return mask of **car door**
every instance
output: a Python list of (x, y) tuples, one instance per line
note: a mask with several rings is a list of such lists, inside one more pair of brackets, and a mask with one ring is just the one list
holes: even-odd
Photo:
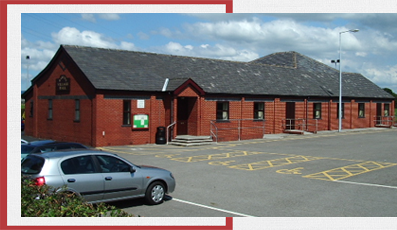
[(95, 201), (103, 199), (104, 185), (104, 181), (102, 176), (98, 169), (95, 167), (93, 159), (91, 155), (85, 155), (72, 158), (65, 160), (61, 163), (61, 169), (63, 173), (62, 177), (65, 185), (72, 190), (78, 192), (83, 196), (86, 201)]
[(102, 171), (102, 175), (104, 179), (104, 199), (107, 200), (126, 198), (130, 198), (141, 195), (144, 193), (142, 186), (143, 182), (143, 178), (136, 173), (130, 171), (131, 165), (119, 158), (114, 156), (104, 155), (96, 155), (99, 164)]

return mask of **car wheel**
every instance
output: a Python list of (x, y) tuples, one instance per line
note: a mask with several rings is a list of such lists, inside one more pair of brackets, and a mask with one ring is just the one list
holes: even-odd
[(165, 187), (163, 183), (159, 182), (155, 182), (151, 184), (150, 185), (147, 190), (145, 196), (146, 200), (149, 204), (154, 205), (162, 203), (165, 195)]

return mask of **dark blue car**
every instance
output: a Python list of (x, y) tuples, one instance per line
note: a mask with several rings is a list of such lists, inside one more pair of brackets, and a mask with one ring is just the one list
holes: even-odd
[(42, 141), (36, 141), (30, 142), (27, 144), (21, 144), (21, 160), (25, 158), (28, 154), (35, 153), (41, 153), (59, 150), (76, 149), (87, 149), (89, 148), (79, 143), (67, 142), (58, 142), (50, 140), (44, 140)]

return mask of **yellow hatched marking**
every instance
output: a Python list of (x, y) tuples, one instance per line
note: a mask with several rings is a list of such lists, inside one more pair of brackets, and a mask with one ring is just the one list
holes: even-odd
[(203, 155), (187, 157), (170, 158), (170, 160), (189, 163), (196, 162), (204, 161), (215, 160), (226, 159), (236, 157), (247, 156), (259, 154), (266, 154), (268, 153), (260, 152), (251, 152), (243, 151), (239, 151), (237, 152), (233, 152), (217, 154)]
[(379, 163), (381, 162), (367, 161), (369, 162), (365, 162), (357, 164), (346, 166), (325, 171), (309, 175), (303, 176), (305, 178), (324, 180), (331, 181), (341, 180), (350, 177), (358, 175), (376, 170), (383, 169), (389, 167), (391, 167), (397, 165), (397, 163)]
[(324, 159), (320, 157), (300, 156), (294, 156), (296, 157), (292, 157), (277, 159), (265, 161), (256, 162), (252, 163), (235, 165), (233, 166), (229, 166), (229, 168), (252, 171), (254, 170), (258, 170), (275, 167), (280, 166), (293, 164), (298, 163), (305, 162), (322, 159)]

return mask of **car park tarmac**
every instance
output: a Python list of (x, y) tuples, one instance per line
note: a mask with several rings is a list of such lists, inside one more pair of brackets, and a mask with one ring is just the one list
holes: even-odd
[(249, 140), (234, 142), (223, 142), (211, 145), (195, 147), (181, 147), (169, 145), (111, 146), (101, 148), (107, 151), (113, 152), (137, 164), (148, 164), (170, 169), (175, 176), (177, 184), (175, 192), (161, 205), (149, 206), (138, 200), (112, 204), (136, 215), (152, 217), (223, 217), (227, 216), (238, 217), (245, 216), (268, 217), (353, 217), (361, 216), (374, 217), (393, 217), (397, 215), (395, 208), (397, 204), (397, 129), (365, 129), (339, 132), (325, 132), (309, 135), (279, 135), (257, 140)]
[(138, 165), (154, 165), (171, 170), (176, 178), (176, 189), (162, 204), (153, 206), (146, 205), (143, 200), (130, 200), (111, 204), (135, 215), (150, 217), (300, 217), (396, 217), (397, 197), (397, 129), (374, 129), (351, 130), (340, 132), (322, 132), (310, 135), (277, 135), (267, 136), (263, 139), (231, 142), (221, 142), (216, 144), (196, 147), (181, 147), (169, 145), (115, 146), (102, 147), (101, 149), (115, 153)]

